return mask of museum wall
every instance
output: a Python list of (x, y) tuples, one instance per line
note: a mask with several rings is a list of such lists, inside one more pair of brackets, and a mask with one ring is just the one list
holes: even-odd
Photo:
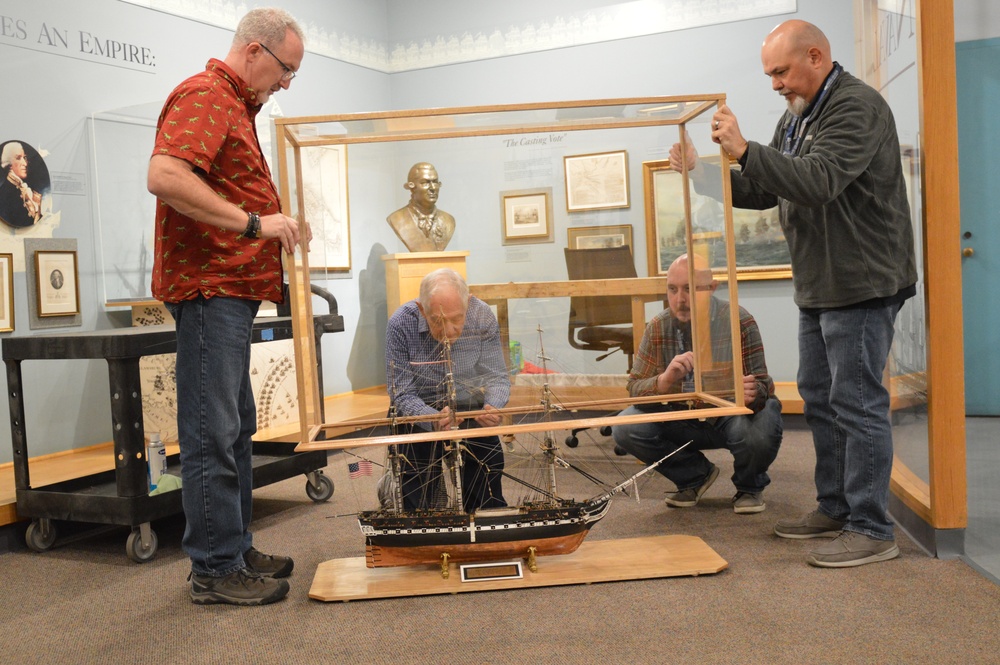
[[(394, 108), (410, 108), (724, 92), (746, 137), (767, 143), (785, 106), (760, 69), (759, 48), (766, 33), (787, 16), (779, 16), (487, 60), (393, 74), (391, 90)], [(665, 159), (667, 146), (647, 146), (645, 151), (628, 152), (634, 202), (629, 210), (566, 214), (558, 209), (561, 197), (556, 195), (555, 243), (527, 245), (533, 279), (566, 279), (562, 250), (567, 240), (566, 228), (607, 224), (632, 224), (639, 276), (647, 275), (644, 211), (641, 203), (642, 161)], [(795, 381), (797, 366), (797, 311), (791, 300), (790, 280), (740, 281), (739, 301), (755, 316), (761, 328), (770, 370), (776, 381)], [(822, 26), (831, 40), (835, 58), (851, 70), (854, 58), (853, 17), (848, 3), (799, 1), (797, 16)], [(500, 252), (495, 260), (470, 262), (469, 279), (474, 282), (524, 281), (524, 256), (520, 251), (509, 258)], [(483, 256), (493, 238), (492, 222), (486, 233), (463, 226), (451, 243)], [(420, 35), (432, 28), (419, 23), (416, 11), (405, 24)], [(447, 183), (441, 193), (441, 205), (446, 208)], [(707, 126), (699, 125), (693, 131), (709, 132)], [(439, 165), (445, 183), (450, 175)]]
[[(121, 232), (141, 238), (153, 222), (144, 212), (144, 166), (151, 146), (130, 137), (94, 157), (95, 116), (140, 118), (123, 136), (147, 133), (163, 98), (179, 80), (201, 69), (209, 57), (224, 57), (232, 36), (223, 15), (236, 5), (255, 6), (269, 3), (211, 0), (203, 4), (222, 14), (222, 21), (196, 20), (125, 1), (0, 0), (0, 71), (19, 93), (0, 110), (0, 141), (22, 140), (41, 152), (54, 182), (45, 223), (31, 235), (5, 232), (0, 239), (0, 251), (15, 254), (14, 288), (15, 332), (2, 335), (65, 333), (128, 326), (128, 312), (105, 308), (108, 278), (115, 274), (102, 250), (103, 236)], [(784, 106), (760, 71), (759, 46), (765, 34), (779, 21), (795, 16), (820, 24), (831, 39), (835, 58), (851, 70), (855, 58), (851, 3), (799, 0), (795, 14), (790, 14), (426, 68), (407, 68), (394, 72), (385, 54), (397, 45), (458, 26), (487, 30), (531, 23), (473, 2), (420, 2), (418, 12), (409, 0), (288, 0), (284, 5), (308, 26), (307, 34), (322, 46), (308, 52), (292, 89), (277, 95), (269, 114), (292, 116), (426, 107), (725, 92), (746, 136), (766, 142)], [(365, 388), (385, 381), (381, 360), (386, 313), (382, 255), (404, 250), (383, 219), (406, 201), (402, 164), (387, 200), (351, 201), (351, 270), (314, 278), (337, 297), (347, 331), (323, 337), (323, 377), (327, 396)], [(629, 155), (634, 206), (626, 213), (592, 212), (556, 215), (555, 243), (523, 246), (513, 253), (500, 247), (496, 221), (462, 220), (449, 249), (469, 249), (471, 283), (564, 279), (562, 253), (568, 227), (628, 223), (633, 227), (638, 274), (645, 275), (645, 227), (641, 204), (641, 161), (665, 158), (665, 146), (648, 146)], [(106, 363), (68, 360), (52, 365), (25, 365), (32, 456), (111, 440)], [(76, 240), (80, 274), (80, 325), (40, 330), (29, 329), (22, 243), (25, 236)], [(788, 280), (740, 281), (740, 302), (758, 318), (775, 380), (795, 381), (797, 316)], [(132, 174), (133, 182), (120, 196), (136, 218), (102, 219), (94, 179), (111, 167)], [(959, 32), (984, 38), (983, 23), (997, 23), (986, 0), (956, 6)], [(621, 4), (595, 0), (590, 2), (508, 3), (504, 11), (539, 12), (562, 8), (596, 8)], [(11, 460), (10, 432), (0, 426), (0, 464)], [(442, 208), (447, 209), (449, 182), (461, 182), (443, 170)], [(114, 44), (137, 47), (127, 59), (109, 52)], [(0, 421), (7, 423), (7, 403), (0, 404)], [(483, 203), (495, 215), (496, 199)]]
[(1000, 5), (990, 0), (958, 0), (954, 3), (955, 25), (955, 42), (972, 41), (1000, 37)]
[[(36, 228), (16, 231), (3, 224), (0, 251), (14, 254), (14, 332), (0, 335), (68, 334), (130, 325), (128, 309), (106, 309), (104, 280), (115, 278), (114, 255), (98, 258), (100, 244), (119, 233), (148, 241), (152, 223), (150, 196), (145, 191), (145, 166), (152, 148), (153, 128), (140, 123), (154, 121), (165, 96), (182, 79), (204, 68), (209, 57), (225, 57), (232, 39), (232, 30), (115, 0), (41, 0), (30, 3), (13, 0), (0, 0), (0, 74), (17, 95), (8, 95), (0, 113), (0, 143), (18, 139), (42, 154), (52, 181), (52, 191), (43, 204), (50, 209)], [(23, 366), (30, 455), (38, 455), (112, 440), (107, 363), (74, 360), (55, 362), (26, 361)], [(279, 114), (298, 115), (380, 109), (390, 105), (388, 74), (309, 53), (291, 89), (275, 96)], [(80, 312), (78, 325), (30, 329), (23, 246), (24, 238), (74, 239), (78, 249)], [(104, 196), (124, 200), (119, 217), (98, 219), (94, 194), (98, 175), (108, 173), (112, 165), (132, 178)], [(341, 377), (354, 335), (343, 334), (327, 336), (327, 368), (330, 392), (350, 390)], [(104, 150), (94, 164), (91, 115), (127, 118), (119, 124), (125, 141), (110, 137), (111, 150)], [(350, 19), (384, 25), (384, 3), (354, 2)], [(12, 460), (7, 400), (0, 402), (0, 464)], [(356, 321), (357, 305), (347, 291), (338, 293), (346, 319)], [(108, 41), (137, 48), (129, 60)], [(361, 232), (358, 242), (370, 245), (380, 243)], [(101, 131), (113, 132), (115, 123), (101, 122)], [(371, 17), (362, 14), (371, 5)]]

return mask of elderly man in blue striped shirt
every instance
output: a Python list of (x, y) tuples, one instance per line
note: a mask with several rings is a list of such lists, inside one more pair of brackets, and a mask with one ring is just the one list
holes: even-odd
[[(510, 395), (510, 381), (502, 350), (498, 323), (489, 305), (470, 294), (465, 280), (453, 270), (444, 268), (429, 273), (421, 282), (419, 299), (403, 304), (389, 319), (386, 338), (386, 373), (389, 396), (397, 416), (438, 415), (438, 419), (413, 426), (429, 430), (446, 430), (456, 425), (462, 428), (488, 427), (500, 424), (500, 415), (496, 411), (506, 405)], [(501, 487), (504, 459), (499, 437), (489, 436), (462, 440), (466, 450), (462, 465), (463, 507), (470, 514), (478, 509), (506, 506)], [(443, 442), (400, 445), (396, 451), (403, 455), (401, 481), (405, 510), (435, 508), (434, 497), (440, 490), (440, 464), (444, 448)], [(449, 371), (454, 379), (456, 411), (481, 410), (482, 414), (473, 419), (454, 421), (446, 381)]]

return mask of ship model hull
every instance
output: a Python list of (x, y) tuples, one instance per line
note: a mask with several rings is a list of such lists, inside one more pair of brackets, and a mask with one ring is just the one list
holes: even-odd
[(606, 514), (610, 505), (610, 497), (597, 502), (568, 502), (564, 505), (539, 507), (534, 506), (483, 511), (473, 514), (438, 511), (404, 514), (382, 511), (362, 512), (358, 518), (361, 529), (366, 538), (366, 565), (370, 568), (440, 563), (442, 554), (448, 554), (449, 562), (464, 563), (526, 557), (533, 546), (536, 556), (568, 554), (577, 549), (593, 526)]

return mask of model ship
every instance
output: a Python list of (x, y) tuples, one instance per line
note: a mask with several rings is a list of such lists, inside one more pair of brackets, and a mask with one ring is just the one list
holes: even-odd
[(440, 509), (405, 512), (399, 476), (400, 461), (397, 454), (390, 452), (388, 464), (393, 495), (381, 509), (359, 513), (359, 524), (366, 539), (366, 564), (373, 567), (455, 562), (460, 563), (518, 558), (526, 558), (530, 570), (536, 570), (535, 557), (572, 553), (579, 547), (593, 526), (607, 514), (613, 496), (622, 491), (661, 462), (648, 466), (616, 486), (591, 498), (581, 501), (559, 497), (556, 485), (557, 469), (572, 467), (559, 456), (552, 432), (548, 431), (541, 438), (538, 459), (545, 487), (536, 487), (513, 476), (508, 476), (532, 490), (533, 499), (523, 499), (515, 505), (499, 508), (482, 508), (471, 514), (462, 509), (461, 487), (453, 481), (462, 463), (463, 448), (460, 438), (447, 447), (445, 463), (451, 475), (454, 490), (448, 505)]
[[(601, 492), (582, 501), (559, 496), (557, 484), (558, 471), (573, 470), (591, 476), (560, 457), (553, 430), (610, 424), (623, 418), (613, 415), (637, 400), (620, 398), (561, 404), (544, 381), (537, 404), (501, 409), (511, 423), (492, 427), (394, 434), (398, 427), (440, 418), (435, 416), (396, 417), (391, 406), (388, 418), (353, 422), (356, 431), (350, 435), (331, 439), (315, 440), (298, 446), (297, 450), (366, 448), (374, 446), (387, 448), (382, 486), (386, 487), (379, 509), (359, 511), (358, 520), (366, 545), (366, 564), (369, 568), (429, 564), (441, 564), (445, 576), (448, 562), (462, 563), (524, 558), (530, 570), (535, 570), (536, 557), (572, 553), (581, 545), (592, 527), (608, 513), (612, 497), (634, 485), (637, 479), (666, 461), (669, 455), (610, 487), (603, 485)], [(520, 474), (504, 473), (504, 479), (528, 490), (515, 504), (500, 508), (481, 508), (471, 514), (462, 509), (461, 482), (456, 482), (465, 452), (463, 438), (495, 435), (503, 436), (511, 451), (515, 439), (527, 439), (536, 448), (515, 464)], [(446, 441), (444, 463), (451, 487), (446, 503), (422, 510), (405, 510), (400, 479), (403, 462), (397, 444)], [(473, 418), (485, 412), (450, 409), (456, 420)], [(643, 414), (645, 420), (664, 419), (664, 413)], [(453, 385), (446, 385), (444, 392), (452, 397), (456, 392)], [(547, 360), (543, 350), (539, 355), (543, 369)], [(447, 381), (454, 381), (453, 374), (447, 371)], [(446, 348), (443, 362), (449, 362)]]

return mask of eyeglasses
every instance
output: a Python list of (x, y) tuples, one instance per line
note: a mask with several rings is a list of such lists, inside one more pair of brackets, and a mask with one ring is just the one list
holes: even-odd
[(296, 72), (294, 71), (278, 58), (268, 47), (261, 43), (259, 45), (269, 54), (273, 57), (284, 70), (284, 74), (282, 75), (281, 80), (286, 81), (290, 81), (296, 76)]

